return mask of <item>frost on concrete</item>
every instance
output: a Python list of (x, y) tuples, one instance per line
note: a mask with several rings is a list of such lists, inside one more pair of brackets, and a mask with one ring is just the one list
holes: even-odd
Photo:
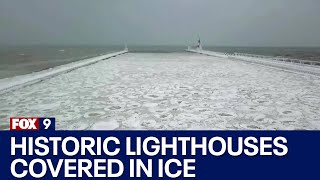
[(129, 53), (84, 67), (75, 70), (27, 87), (0, 95), (0, 128), (5, 129), (9, 127), (8, 121), (10, 116), (52, 116), (57, 118), (56, 128), (65, 130), (76, 129), (183, 129), (283, 129), (320, 129), (320, 77), (307, 74), (299, 74), (240, 61), (191, 53), (161, 53), (157, 54), (147, 53)]

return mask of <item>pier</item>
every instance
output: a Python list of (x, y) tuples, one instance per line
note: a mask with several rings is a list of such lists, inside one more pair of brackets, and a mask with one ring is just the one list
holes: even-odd
[(225, 53), (208, 51), (200, 49), (191, 49), (189, 48), (185, 51), (211, 56), (224, 58), (238, 60), (244, 61), (249, 63), (253, 63), (270, 67), (278, 68), (282, 70), (285, 70), (297, 73), (297, 72), (306, 73), (314, 75), (320, 76), (320, 61), (316, 61), (304, 60), (285, 58), (281, 57), (277, 57), (258, 55), (239, 53)]
[(41, 72), (0, 80), (1, 89), (0, 102), (0, 128), (7, 129), (9, 116), (48, 116), (57, 117), (57, 129), (271, 129), (320, 129), (320, 89), (319, 66), (277, 61), (266, 58), (241, 55), (233, 55), (196, 49), (187, 49), (188, 52), (172, 53), (131, 53), (126, 50), (72, 63)]
[(320, 129), (320, 79), (317, 75), (319, 71), (314, 74), (310, 72), (319, 67), (307, 66), (301, 66), (299, 70), (284, 68), (293, 66), (290, 62), (288, 66), (270, 66), (256, 58), (253, 62), (253, 57), (247, 59), (235, 58), (227, 54), (205, 51), (189, 50), (193, 52), (167, 53), (132, 53), (123, 51), (59, 67), (61, 71), (53, 70), (36, 74), (36, 76), (26, 75), (27, 79), (20, 85), (15, 81), (16, 77), (12, 78), (10, 87), (0, 95), (0, 126), (3, 130), (8, 128), (9, 116), (51, 116), (57, 118), (57, 129), (183, 129), (250, 129), (254, 130), (265, 129)]

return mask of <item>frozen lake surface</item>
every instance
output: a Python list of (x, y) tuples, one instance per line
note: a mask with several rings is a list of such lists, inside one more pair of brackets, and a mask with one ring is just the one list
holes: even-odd
[(254, 130), (265, 129), (279, 129), (283, 130), (292, 129), (320, 129), (320, 77), (308, 74), (290, 72), (275, 68), (234, 60), (191, 53), (128, 53), (68, 72), (26, 87), (0, 95), (0, 129), (8, 129), (10, 116), (51, 116), (57, 119), (56, 129), (74, 129), (78, 130), (87, 129), (223, 129), (250, 129)]

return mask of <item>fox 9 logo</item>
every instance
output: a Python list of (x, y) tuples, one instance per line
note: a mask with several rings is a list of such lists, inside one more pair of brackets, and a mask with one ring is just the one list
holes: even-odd
[(55, 118), (47, 117), (11, 117), (10, 120), (10, 130), (13, 131), (37, 131), (41, 130), (45, 131), (55, 130)]

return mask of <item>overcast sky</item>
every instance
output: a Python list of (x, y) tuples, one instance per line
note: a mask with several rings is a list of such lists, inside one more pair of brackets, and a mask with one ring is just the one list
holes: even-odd
[(146, 45), (150, 44), (161, 45), (169, 44), (174, 45), (186, 45), (195, 40), (199, 33), (205, 45), (261, 46), (320, 46), (320, 0), (0, 0), (0, 44), (91, 44), (107, 45), (128, 43)]

